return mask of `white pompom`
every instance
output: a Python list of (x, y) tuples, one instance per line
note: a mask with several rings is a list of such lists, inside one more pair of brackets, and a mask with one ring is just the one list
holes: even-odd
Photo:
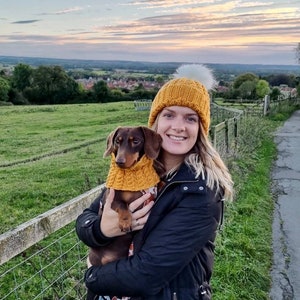
[(210, 90), (216, 86), (217, 82), (215, 78), (214, 77), (212, 70), (205, 66), (201, 64), (187, 64), (179, 67), (174, 74), (175, 79), (176, 78), (182, 78), (182, 77), (199, 81), (200, 82), (204, 85), (207, 90)]

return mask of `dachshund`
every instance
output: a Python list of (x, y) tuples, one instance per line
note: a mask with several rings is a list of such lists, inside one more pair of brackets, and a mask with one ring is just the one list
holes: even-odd
[[(110, 155), (115, 158), (115, 168), (125, 170), (135, 167), (141, 159), (146, 156), (152, 161), (151, 165), (152, 169), (151, 172), (155, 172), (156, 176), (160, 178), (164, 171), (163, 166), (156, 160), (159, 154), (162, 141), (161, 136), (154, 131), (144, 126), (139, 126), (135, 127), (119, 127), (108, 135), (107, 142), (107, 147), (103, 157)], [(101, 265), (119, 258), (128, 256), (129, 248), (134, 234), (131, 230), (131, 213), (129, 210), (128, 205), (143, 194), (143, 191), (134, 191), (117, 189), (112, 186), (115, 190), (115, 195), (111, 207), (119, 214), (119, 226), (121, 230), (127, 234), (116, 237), (107, 246), (96, 248), (91, 248), (89, 253), (88, 264), (95, 265)], [(149, 201), (153, 200), (156, 195), (153, 195)], [(111, 163), (110, 171), (113, 168)], [(148, 178), (147, 173), (144, 178)], [(137, 176), (133, 177), (136, 181)], [(122, 179), (126, 181), (127, 177)], [(99, 214), (101, 213), (102, 209), (100, 209)]]

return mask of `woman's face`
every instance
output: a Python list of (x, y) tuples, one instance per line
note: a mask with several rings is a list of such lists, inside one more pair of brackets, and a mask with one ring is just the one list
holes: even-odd
[(185, 156), (192, 148), (195, 144), (198, 136), (199, 126), (199, 117), (197, 113), (190, 108), (181, 106), (171, 106), (163, 109), (158, 117), (157, 128), (157, 132), (161, 135), (162, 139), (163, 156), (166, 159), (170, 158), (176, 161), (183, 161)]

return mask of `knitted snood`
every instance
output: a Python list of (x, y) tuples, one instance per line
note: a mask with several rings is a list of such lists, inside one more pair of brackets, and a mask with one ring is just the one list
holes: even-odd
[(132, 191), (138, 191), (147, 189), (156, 185), (160, 180), (160, 179), (153, 166), (153, 160), (144, 155), (141, 158), (135, 165), (130, 168), (123, 169), (119, 167), (116, 163), (114, 154), (112, 154), (110, 167), (108, 175), (106, 182), (106, 186), (117, 190)]

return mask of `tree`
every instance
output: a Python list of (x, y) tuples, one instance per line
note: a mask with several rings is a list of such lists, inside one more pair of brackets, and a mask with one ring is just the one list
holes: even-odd
[(271, 86), (280, 86), (281, 84), (285, 84), (289, 86), (293, 85), (292, 84), (292, 80), (290, 76), (286, 74), (275, 74), (277, 75), (272, 75), (267, 78)]
[(8, 94), (10, 89), (10, 85), (8, 81), (5, 79), (1, 77), (0, 78), (0, 101), (7, 102), (9, 98)]
[(122, 101), (129, 100), (126, 93), (117, 88), (115, 88), (110, 90), (110, 97), (112, 101)]
[(280, 90), (278, 89), (280, 88), (274, 87), (276, 88), (272, 88), (270, 95), (270, 99), (273, 100), (278, 100), (281, 94)]
[(30, 88), (26, 89), (26, 94), (29, 98), (29, 101), (38, 104), (58, 104), (67, 103), (71, 101), (78, 96), (79, 92), (79, 87), (77, 83), (66, 74), (62, 67), (58, 66), (39, 66), (33, 73), (33, 82)]
[(259, 78), (255, 74), (251, 73), (244, 73), (246, 74), (242, 74), (237, 77), (234, 82), (233, 85), (234, 88), (237, 89), (245, 82), (248, 81), (252, 81), (256, 83), (257, 82)]
[(165, 81), (164, 80), (163, 76), (159, 76), (161, 75), (157, 76), (156, 75), (155, 81), (160, 84), (161, 84)]
[(242, 98), (247, 99), (255, 99), (255, 91), (256, 85), (255, 81), (247, 80), (248, 81), (244, 81), (239, 87), (238, 90), (239, 90), (242, 97)]
[(270, 92), (269, 84), (266, 80), (262, 80), (262, 79), (258, 81), (256, 85), (256, 95), (261, 98), (265, 97), (264, 96), (269, 94)]
[(110, 94), (109, 91), (109, 89), (105, 81), (101, 80), (94, 84), (93, 89), (94, 94), (97, 101), (98, 102), (108, 102)]
[(23, 64), (19, 64), (14, 68), (12, 78), (12, 86), (21, 92), (24, 91), (25, 88), (30, 86), (32, 82), (32, 76), (33, 70), (29, 65)]

